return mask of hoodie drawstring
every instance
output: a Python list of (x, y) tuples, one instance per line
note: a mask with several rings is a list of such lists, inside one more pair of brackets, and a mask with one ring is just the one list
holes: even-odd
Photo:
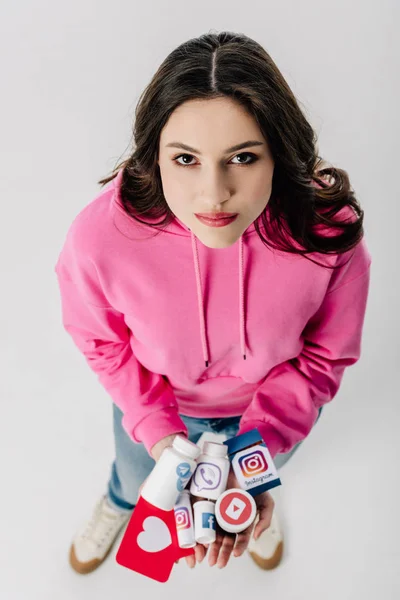
[[(205, 366), (208, 367), (210, 361), (208, 352), (203, 301), (200, 270), (196, 238), (191, 230), (192, 246), (195, 268), (197, 289), (198, 305), (200, 324), (200, 331), (203, 350), (203, 354), (205, 362)], [(240, 334), (241, 351), (243, 356), (243, 359), (246, 360), (245, 325), (244, 312), (244, 271), (243, 248), (243, 241), (241, 235), (239, 242), (239, 300)]]

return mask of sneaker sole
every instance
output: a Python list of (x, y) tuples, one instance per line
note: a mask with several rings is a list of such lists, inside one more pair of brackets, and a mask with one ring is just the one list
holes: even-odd
[(87, 574), (92, 572), (98, 568), (106, 559), (109, 555), (115, 544), (121, 532), (125, 525), (123, 525), (117, 534), (113, 542), (102, 559), (94, 559), (90, 561), (86, 562), (80, 562), (77, 558), (75, 552), (74, 544), (71, 545), (69, 553), (69, 563), (73, 570), (80, 574)]
[(249, 554), (253, 560), (261, 569), (266, 570), (271, 570), (275, 568), (280, 564), (283, 554), (283, 543), (281, 540), (278, 544), (276, 549), (272, 557), (268, 558), (264, 558), (260, 556), (253, 552), (249, 551), (248, 550)]

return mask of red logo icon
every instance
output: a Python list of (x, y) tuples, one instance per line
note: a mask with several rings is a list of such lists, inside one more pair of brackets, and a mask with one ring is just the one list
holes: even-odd
[(223, 520), (232, 525), (239, 525), (246, 522), (251, 517), (253, 508), (251, 501), (246, 495), (235, 491), (232, 491), (223, 498), (220, 505), (220, 513)]
[(166, 511), (160, 509), (147, 502), (144, 498), (139, 497), (116, 555), (116, 560), (118, 564), (160, 582), (167, 582), (176, 560), (194, 553), (194, 549), (181, 549), (178, 544), (174, 510)]

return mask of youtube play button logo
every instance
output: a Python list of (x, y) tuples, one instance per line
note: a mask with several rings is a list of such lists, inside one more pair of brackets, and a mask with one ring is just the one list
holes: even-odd
[(229, 532), (237, 533), (247, 528), (254, 520), (256, 516), (256, 505), (252, 496), (246, 491), (236, 488), (232, 488), (223, 493), (218, 499), (216, 505), (216, 518), (221, 528)]
[(230, 502), (228, 506), (225, 511), (225, 517), (230, 517), (232, 521), (236, 521), (237, 522), (246, 507), (246, 503), (242, 500), (238, 498), (233, 498)]

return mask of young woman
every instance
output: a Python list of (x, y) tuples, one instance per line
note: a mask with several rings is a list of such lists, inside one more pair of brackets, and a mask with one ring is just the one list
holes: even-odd
[[(134, 507), (141, 486), (165, 447), (180, 433), (197, 442), (203, 432), (223, 433), (227, 438), (257, 428), (280, 469), (314, 427), (323, 406), (335, 397), (346, 368), (360, 359), (362, 331), (368, 294), (371, 257), (364, 241), (363, 213), (343, 169), (323, 167), (317, 152), (315, 134), (278, 68), (261, 45), (243, 35), (226, 32), (204, 34), (177, 47), (165, 60), (140, 98), (136, 111), (133, 151), (110, 176), (98, 182), (106, 187), (77, 215), (70, 227), (56, 266), (61, 296), (63, 325), (112, 399), (116, 455), (106, 493), (99, 499), (90, 521), (76, 535), (70, 550), (70, 563), (80, 574), (90, 572), (104, 560)], [(271, 493), (258, 495), (258, 525), (235, 537), (221, 531), (208, 551), (209, 564), (225, 567), (232, 553), (238, 557), (247, 548), (260, 567), (274, 568), (282, 558), (283, 538)], [(203, 559), (207, 549), (198, 544), (195, 557), (186, 560), (190, 566)], [(237, 485), (231, 473), (229, 487)]]

